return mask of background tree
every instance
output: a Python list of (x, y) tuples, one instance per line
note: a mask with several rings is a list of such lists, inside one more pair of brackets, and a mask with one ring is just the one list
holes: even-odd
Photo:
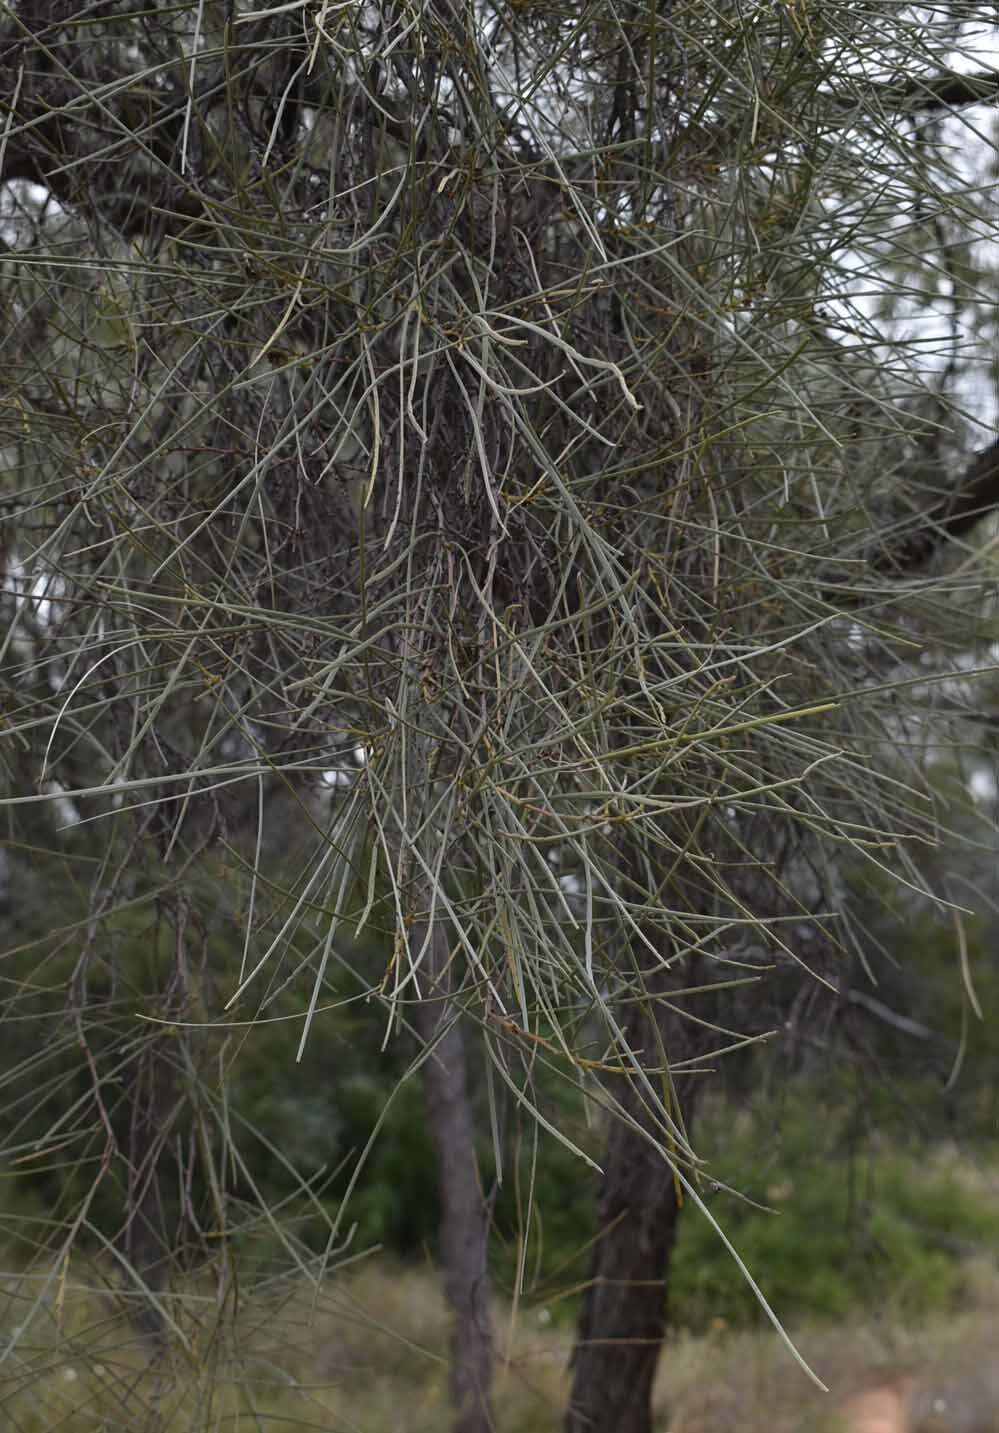
[[(485, 1206), (462, 1092), (472, 1026), (498, 1085), (542, 1120), (530, 1075), (539, 1053), (613, 1120), (600, 1209), (602, 1229), (576, 1357), (569, 1427), (647, 1428), (673, 1221), (682, 1201), (702, 1203), (687, 1094), (722, 1050), (762, 1033), (740, 1023), (764, 974), (787, 964), (833, 986), (852, 935), (842, 915), (842, 861), (896, 865), (917, 885), (919, 843), (934, 841), (938, 822), (922, 771), (895, 759), (901, 729), (893, 691), (912, 646), (977, 619), (965, 577), (910, 581), (899, 610), (899, 580), (993, 503), (990, 459), (952, 499), (940, 472), (949, 395), (917, 342), (886, 347), (857, 286), (910, 250), (910, 212), (936, 254), (973, 187), (939, 165), (921, 120), (994, 92), (994, 78), (948, 68), (980, 9), (778, 8), (600, 5), (571, 16), (545, 4), (133, 8), (125, 1), (89, 9), (23, 4), (5, 13), (0, 51), (4, 122), (0, 167), (9, 214), (5, 267), (6, 737), (11, 847), (62, 847), (38, 809), (68, 798), (97, 838), (70, 991), (83, 1042), (103, 931), (136, 903), (171, 932), (160, 1016), (178, 1032), (207, 999), (213, 1019), (262, 1017), (287, 979), (312, 981), (303, 1045), (345, 937), (380, 929), (393, 954), (369, 990), (384, 1006), (387, 1038), (415, 1026), (441, 1160), (446, 1280), (455, 1311), (457, 1427), (490, 1426)], [(124, 1150), (95, 1064), (88, 1111), (102, 1138), (91, 1189), (121, 1160), (135, 1224), (156, 1158), (152, 1144)], [(224, 1002), (193, 974), (192, 937), (222, 915), (242, 925), (246, 959)], [(297, 813), (298, 881), (265, 890), (267, 809), (281, 794)], [(191, 875), (229, 863), (248, 881), (205, 891)], [(191, 1091), (209, 1035), (179, 1036)], [(130, 1252), (140, 1289), (155, 1296), (157, 1253)], [(228, 1226), (230, 1192), (206, 1172), (220, 1229)], [(899, 496), (929, 469), (935, 496)]]

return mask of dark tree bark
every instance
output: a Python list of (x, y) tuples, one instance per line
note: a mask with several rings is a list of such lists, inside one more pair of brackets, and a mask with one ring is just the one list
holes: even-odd
[[(493, 1344), (487, 1264), (488, 1226), (485, 1203), (478, 1174), (474, 1123), (468, 1093), (466, 1052), (458, 1011), (450, 996), (446, 931), (440, 922), (435, 922), (421, 970), (430, 984), (413, 1010), (413, 1021), (423, 1042), (434, 1049), (421, 1066), (428, 1122), (437, 1152), (441, 1208), (440, 1239), (445, 1292), (453, 1314), (452, 1349), (452, 1394), (454, 1410), (453, 1433), (490, 1433), (494, 1428), (490, 1398), (493, 1364)], [(419, 950), (426, 936), (426, 927), (415, 926), (412, 949)]]
[[(682, 1204), (676, 1176), (650, 1140), (663, 1141), (662, 1121), (651, 1108), (647, 1090), (633, 1080), (621, 1103), (640, 1128), (636, 1129), (618, 1117), (612, 1121), (603, 1162), (604, 1178), (598, 1205), (599, 1228), (590, 1281), (584, 1299), (572, 1363), (572, 1383), (565, 1425), (566, 1433), (652, 1433), (652, 1388), (666, 1329), (669, 1270)], [(683, 1034), (678, 1017), (654, 998), (664, 988), (650, 980), (651, 1014), (647, 1004), (635, 1007), (625, 1029), (630, 1049), (644, 1051), (649, 1067), (657, 1066), (660, 1049), (675, 1055), (678, 1036)], [(693, 1087), (682, 1093), (680, 1114), (688, 1131), (694, 1114)], [(653, 1087), (662, 1078), (652, 1074)]]

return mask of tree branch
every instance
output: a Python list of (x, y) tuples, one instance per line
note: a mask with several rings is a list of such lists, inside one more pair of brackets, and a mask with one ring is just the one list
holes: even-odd
[(866, 554), (874, 571), (902, 575), (926, 562), (946, 541), (963, 536), (982, 518), (999, 507), (999, 440), (973, 458), (953, 490), (913, 520), (881, 534), (877, 542)]
[(970, 75), (947, 70), (931, 77), (908, 77), (904, 82), (873, 86), (861, 94), (841, 100), (855, 107), (859, 104), (867, 106), (875, 99), (885, 110), (935, 112), (971, 104), (994, 102), (999, 96), (999, 70), (983, 70)]

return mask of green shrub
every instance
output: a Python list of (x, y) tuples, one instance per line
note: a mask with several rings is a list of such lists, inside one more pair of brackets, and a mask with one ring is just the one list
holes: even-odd
[[(722, 1130), (725, 1112), (716, 1110), (702, 1132), (701, 1147), (717, 1146), (710, 1172), (714, 1179), (746, 1194), (755, 1204), (704, 1187), (709, 1207), (781, 1318), (793, 1323), (808, 1319), (830, 1320), (889, 1311), (905, 1319), (955, 1306), (962, 1293), (962, 1259), (984, 1245), (999, 1248), (999, 1212), (985, 1195), (967, 1187), (956, 1165), (952, 1173), (929, 1164), (928, 1159), (873, 1142), (853, 1144), (846, 1111), (839, 1112), (815, 1089), (811, 1106), (804, 1091), (776, 1130), (759, 1117)], [(732, 1325), (750, 1324), (763, 1317), (758, 1302), (710, 1223), (691, 1209), (682, 1217), (673, 1271), (671, 1310), (674, 1321), (697, 1328), (719, 1318)]]

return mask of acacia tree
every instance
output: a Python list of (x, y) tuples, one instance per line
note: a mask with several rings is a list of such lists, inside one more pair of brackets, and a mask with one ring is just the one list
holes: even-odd
[[(392, 911), (393, 957), (376, 987), (390, 1029), (415, 1026), (441, 1165), (445, 1277), (455, 1316), (456, 1427), (491, 1427), (486, 1220), (464, 1090), (469, 1030), (519, 1104), (536, 1114), (529, 1073), (540, 1051), (611, 1117), (594, 1269), (575, 1357), (569, 1428), (647, 1430), (676, 1211), (701, 1196), (687, 1125), (708, 1058), (743, 1040), (755, 982), (779, 962), (831, 983), (845, 939), (836, 874), (842, 858), (901, 863), (919, 879), (907, 842), (934, 839), (934, 813), (882, 758), (899, 733), (886, 673), (905, 653), (891, 634), (898, 581), (994, 502), (994, 467), (984, 459), (961, 489), (888, 510), (950, 410), (917, 345), (883, 343), (856, 276), (876, 271), (887, 301), (905, 294), (912, 205), (925, 231), (974, 201), (919, 140), (922, 119), (995, 92), (993, 76), (957, 76), (946, 61), (978, 10), (955, 5), (928, 19), (906, 9), (605, 3), (572, 15), (546, 3), (305, 4), (25, 4), (7, 9), (0, 30), (0, 173), (8, 212), (3, 363), (11, 831), (21, 839), (38, 806), (69, 796), (105, 837), (73, 993), (80, 1009), (102, 917), (135, 899), (156, 903), (175, 935), (177, 990), (189, 990), (190, 869), (281, 788), (301, 804), (302, 880), (276, 906), (244, 910), (247, 962), (228, 1007), (267, 1009), (267, 981), (294, 939), (320, 993), (340, 939)], [(949, 582), (937, 574), (904, 625), (933, 621)], [(98, 1180), (118, 1151), (95, 1075), (92, 1107), (106, 1134)], [(332, 773), (344, 779), (321, 818), (309, 796)]]

